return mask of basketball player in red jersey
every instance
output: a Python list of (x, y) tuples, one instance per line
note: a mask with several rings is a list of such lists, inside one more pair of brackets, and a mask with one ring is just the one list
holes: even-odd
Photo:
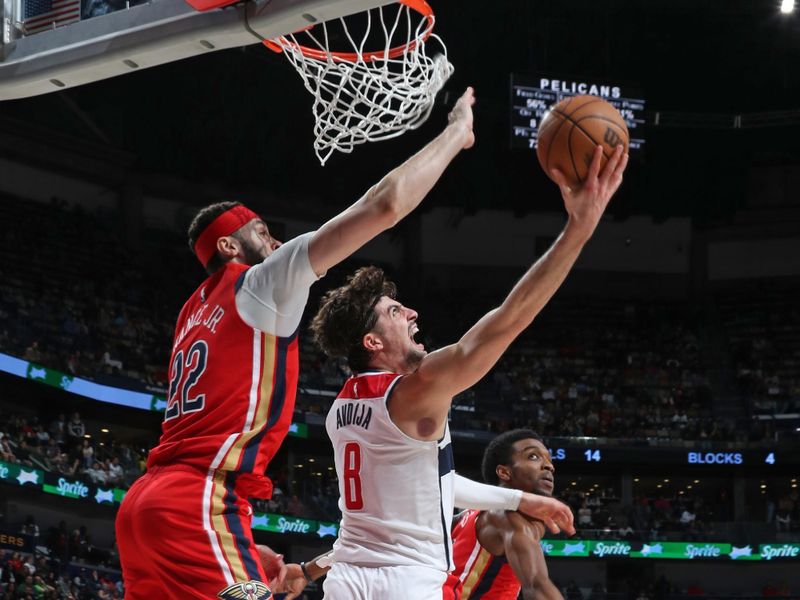
[(343, 286), (327, 293), (311, 326), (317, 343), (329, 356), (346, 358), (354, 376), (347, 381), (328, 415), (325, 425), (334, 448), (343, 518), (333, 552), (333, 563), (324, 585), (325, 600), (396, 600), (440, 597), (447, 572), (453, 569), (449, 523), (455, 501), (454, 473), (448, 421), (452, 398), (484, 377), (518, 335), (532, 322), (563, 282), (599, 222), (612, 195), (620, 186), (628, 158), (619, 145), (601, 172), (602, 147), (596, 147), (585, 182), (580, 189), (571, 189), (559, 171), (551, 173), (560, 186), (568, 218), (564, 229), (547, 252), (532, 265), (497, 308), (487, 313), (455, 343), (430, 353), (414, 338), (418, 334), (417, 313), (396, 300), (396, 287), (375, 267), (360, 268)]
[[(523, 600), (563, 600), (563, 596), (549, 578), (540, 541), (544, 533), (544, 525), (515, 512), (470, 510), (463, 513), (452, 532), (455, 569), (449, 574), (444, 590), (444, 600), (517, 600), (521, 590)], [(482, 465), (485, 482), (550, 497), (554, 487), (554, 469), (550, 454), (538, 435), (531, 430), (517, 429), (502, 434), (494, 439), (485, 450)]]
[(410, 213), (421, 202), (454, 157), (473, 144), (473, 90), (469, 87), (454, 105), (443, 133), (369, 189), (360, 200), (316, 230), (283, 244), (271, 236), (266, 224), (258, 215), (239, 203), (219, 203), (201, 210), (189, 228), (190, 245), (209, 275), (184, 305), (177, 322), (170, 363), (170, 382), (162, 436), (149, 455), (147, 473), (130, 488), (118, 512), (116, 530), (128, 600), (204, 598), (263, 600), (271, 596), (267, 578), (277, 576), (284, 566), (278, 555), (254, 544), (250, 524), (252, 510), (248, 497), (269, 498), (272, 486), (264, 472), (288, 431), (294, 407), (298, 373), (297, 331), (311, 285), (331, 268)]

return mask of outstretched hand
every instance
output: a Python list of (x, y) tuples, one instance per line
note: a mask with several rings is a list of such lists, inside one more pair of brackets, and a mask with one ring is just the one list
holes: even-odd
[(618, 145), (601, 172), (600, 168), (603, 155), (603, 146), (599, 145), (595, 149), (586, 179), (581, 187), (576, 189), (571, 188), (564, 174), (557, 169), (551, 169), (551, 176), (559, 186), (569, 218), (568, 226), (580, 233), (587, 240), (592, 235), (611, 198), (622, 183), (623, 175), (629, 158), (622, 145)]
[(274, 593), (286, 593), (284, 600), (291, 600), (298, 597), (304, 590), (308, 582), (299, 564), (290, 563), (285, 566), (285, 570), (282, 577), (279, 579), (270, 580), (269, 584), (270, 590)]
[(574, 535), (575, 533), (573, 513), (568, 506), (560, 501), (550, 497), (533, 494), (524, 492), (517, 511), (542, 522), (552, 533), (556, 534), (562, 531), (569, 535)]
[(474, 89), (469, 86), (462, 95), (456, 102), (448, 117), (448, 124), (460, 123), (464, 126), (467, 134), (463, 149), (471, 148), (475, 142), (475, 138), (473, 130), (473, 116), (472, 107), (475, 103)]

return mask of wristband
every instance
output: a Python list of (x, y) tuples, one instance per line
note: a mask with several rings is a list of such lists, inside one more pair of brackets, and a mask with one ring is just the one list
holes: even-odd
[(301, 561), (300, 566), (301, 570), (308, 583), (313, 583), (314, 580), (312, 579), (307, 570), (305, 561)]

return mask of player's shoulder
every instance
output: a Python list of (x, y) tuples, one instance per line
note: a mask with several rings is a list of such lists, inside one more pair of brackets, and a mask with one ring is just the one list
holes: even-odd
[(345, 383), (338, 397), (340, 399), (365, 399), (378, 398), (384, 396), (402, 375), (396, 373), (386, 372), (368, 372), (355, 375), (349, 378)]

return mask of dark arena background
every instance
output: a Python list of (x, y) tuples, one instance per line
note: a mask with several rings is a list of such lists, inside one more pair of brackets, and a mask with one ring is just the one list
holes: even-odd
[[(220, 51), (57, 92), (0, 103), (0, 598), (124, 598), (114, 534), (114, 513), (160, 435), (173, 327), (180, 307), (205, 276), (186, 244), (185, 229), (198, 208), (221, 199), (239, 199), (264, 216), (279, 240), (316, 229), (442, 129), (450, 106), (468, 84), (476, 87), (475, 147), (458, 156), (417, 212), (316, 284), (301, 329), (301, 375), (293, 427), (268, 472), (276, 487), (273, 499), (254, 503), (255, 538), (299, 562), (329, 549), (338, 528), (338, 490), (323, 418), (348, 372), (310, 345), (306, 324), (321, 295), (359, 265), (380, 264), (399, 283), (402, 303), (417, 309), (426, 348), (452, 343), (480, 315), (497, 304), (524, 269), (547, 249), (565, 223), (561, 196), (539, 167), (529, 139), (540, 105), (527, 103), (519, 88), (555, 91), (620, 89), (638, 141), (622, 187), (563, 288), (487, 377), (454, 401), (451, 420), (457, 471), (479, 480), (481, 450), (496, 433), (523, 425), (544, 435), (556, 463), (556, 496), (571, 504), (579, 531), (574, 538), (550, 536), (543, 542), (551, 577), (568, 600), (663, 600), (674, 598), (800, 597), (800, 14), (781, 11), (780, 0), (613, 0), (465, 2), (431, 0), (454, 70), (427, 124), (396, 139), (359, 147), (320, 166), (312, 150), (311, 98), (287, 60), (259, 45)], [(126, 9), (109, 1), (83, 5), (84, 17)], [(322, 598), (321, 585), (311, 585), (301, 598)], [(26, 592), (26, 576), (42, 578)]]

